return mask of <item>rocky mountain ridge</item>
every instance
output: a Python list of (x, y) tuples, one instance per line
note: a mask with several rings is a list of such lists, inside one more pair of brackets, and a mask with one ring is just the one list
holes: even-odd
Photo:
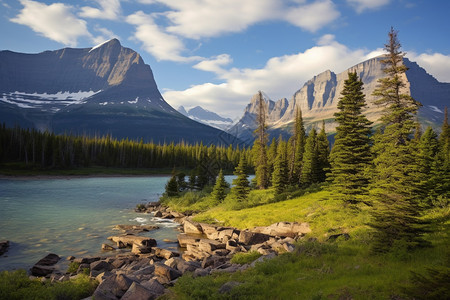
[[(268, 117), (267, 122), (271, 136), (277, 137), (280, 133), (286, 136), (291, 134), (296, 108), (300, 106), (306, 127), (310, 128), (325, 120), (327, 132), (333, 132), (336, 126), (334, 119), (334, 114), (337, 110), (337, 106), (348, 72), (355, 71), (364, 84), (367, 106), (364, 112), (369, 119), (376, 124), (381, 114), (382, 108), (374, 104), (375, 98), (371, 95), (377, 85), (377, 79), (385, 77), (381, 57), (375, 57), (354, 66), (338, 74), (327, 70), (315, 76), (304, 84), (289, 100), (284, 98), (274, 102), (264, 93), (264, 100)], [(419, 119), (424, 127), (430, 125), (438, 129), (442, 123), (444, 107), (450, 103), (450, 83), (441, 83), (428, 73), (416, 63), (404, 57), (404, 64), (410, 69), (406, 72), (404, 80), (406, 84), (405, 91), (424, 105), (419, 110)], [(243, 117), (228, 132), (248, 142), (253, 140), (253, 132), (256, 127), (255, 123), (257, 108), (258, 94), (255, 94), (245, 109)]]
[(223, 117), (218, 114), (211, 111), (205, 109), (200, 106), (196, 106), (188, 110), (187, 110), (182, 106), (178, 107), (178, 112), (194, 120), (207, 125), (223, 130), (230, 128), (233, 124), (233, 120), (231, 118), (227, 118)]
[(235, 139), (231, 136), (218, 130), (191, 120), (179, 113), (164, 100), (158, 89), (151, 69), (134, 50), (122, 46), (116, 38), (91, 48), (67, 48), (35, 54), (16, 53), (11, 51), (0, 51), (0, 118), (8, 127), (17, 125), (60, 133), (99, 135), (111, 134), (115, 138), (143, 139), (147, 141), (160, 142), (182, 141), (212, 143), (227, 143)]

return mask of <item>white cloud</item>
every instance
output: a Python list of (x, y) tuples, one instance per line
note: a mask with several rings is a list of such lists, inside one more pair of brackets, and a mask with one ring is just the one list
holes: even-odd
[(347, 1), (351, 6), (355, 8), (355, 10), (359, 13), (361, 13), (366, 10), (376, 9), (383, 6), (388, 4), (391, 0), (347, 0)]
[(146, 14), (141, 11), (139, 11), (127, 17), (126, 20), (128, 23), (136, 26), (136, 30), (134, 34), (134, 38), (143, 43), (144, 49), (151, 54), (158, 60), (164, 60), (186, 62), (201, 59), (197, 57), (186, 57), (181, 54), (185, 49), (183, 42), (176, 36), (165, 32), (155, 23), (152, 15)]
[(78, 14), (82, 17), (89, 18), (103, 19), (116, 20), (120, 16), (121, 12), (121, 6), (119, 0), (95, 0), (101, 8), (88, 7), (90, 6), (81, 7), (81, 12)]
[(450, 66), (450, 55), (446, 55), (439, 53), (427, 54), (425, 53), (418, 55), (415, 53), (411, 52), (406, 55), (409, 59), (416, 62), (429, 73), (435, 77), (438, 81), (443, 82), (450, 82), (450, 72), (449, 74)]
[(34, 31), (48, 38), (66, 45), (73, 46), (77, 46), (77, 39), (81, 37), (88, 37), (92, 39), (92, 36), (87, 28), (86, 21), (77, 18), (72, 12), (73, 7), (62, 3), (55, 3), (48, 5), (39, 2), (28, 0), (21, 0), (20, 2), (24, 7), (16, 17), (9, 20), (29, 27)]
[(361, 48), (353, 50), (335, 41), (332, 35), (326, 35), (319, 39), (320, 44), (297, 54), (271, 58), (262, 69), (239, 69), (221, 70), (220, 77), (224, 82), (220, 84), (214, 84), (210, 83), (194, 86), (182, 91), (168, 91), (164, 93), (164, 97), (172, 106), (177, 107), (183, 105), (188, 107), (198, 105), (210, 110), (227, 114), (236, 118), (241, 116), (244, 108), (248, 103), (252, 95), (259, 90), (263, 90), (270, 97), (275, 100), (285, 97), (289, 99), (308, 80), (314, 76), (328, 69), (338, 73), (364, 60), (377, 55), (378, 51), (370, 52)]
[(115, 33), (110, 30), (106, 28), (101, 27), (97, 25), (94, 28), (95, 31), (100, 33), (100, 35), (93, 38), (93, 41), (97, 44), (99, 44), (103, 42), (111, 39), (114, 38), (120, 39)]
[(286, 13), (286, 20), (295, 25), (301, 28), (312, 32), (316, 31), (335, 20), (340, 16), (340, 13), (337, 11), (333, 2), (329, 0), (321, 0), (305, 5), (301, 5), (295, 8), (289, 9)]
[(227, 54), (222, 54), (217, 56), (212, 59), (206, 60), (204, 60), (197, 64), (193, 66), (193, 68), (205, 71), (214, 72), (212, 73), (221, 74), (225, 72), (225, 70), (221, 67), (228, 65), (233, 61), (231, 57)]

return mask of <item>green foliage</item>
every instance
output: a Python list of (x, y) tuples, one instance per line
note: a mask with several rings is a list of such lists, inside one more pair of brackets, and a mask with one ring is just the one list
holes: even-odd
[(219, 202), (221, 202), (225, 199), (226, 195), (226, 191), (229, 187), (229, 185), (226, 181), (224, 177), (222, 169), (221, 169), (218, 176), (212, 192), (211, 195), (213, 198)]
[(420, 204), (416, 174), (416, 163), (417, 157), (414, 144), (409, 141), (415, 127), (413, 119), (420, 104), (406, 94), (401, 94), (401, 88), (405, 86), (402, 80), (402, 74), (407, 70), (402, 61), (404, 55), (400, 50), (400, 44), (397, 39), (397, 33), (392, 28), (389, 34), (389, 41), (386, 47), (388, 54), (386, 59), (382, 61), (385, 65), (384, 71), (389, 76), (379, 80), (379, 84), (373, 95), (379, 97), (376, 103), (386, 107), (382, 117), (382, 130), (375, 137), (374, 149), (376, 156), (374, 162), (375, 168), (371, 194), (374, 200), (373, 219), (370, 223), (371, 227), (375, 229), (374, 235), (375, 241), (373, 248), (374, 252), (386, 252), (392, 249), (396, 240), (402, 240), (407, 244), (409, 249), (429, 244), (422, 237), (426, 230), (425, 224), (420, 218), (423, 208)]
[(338, 105), (339, 112), (335, 113), (336, 122), (339, 124), (336, 129), (335, 143), (330, 155), (331, 171), (328, 179), (332, 184), (331, 188), (345, 202), (354, 204), (360, 201), (360, 195), (367, 194), (367, 189), (369, 182), (369, 178), (367, 171), (372, 161), (372, 156), (370, 146), (371, 142), (369, 137), (371, 133), (370, 124), (372, 123), (362, 114), (361, 110), (366, 106), (365, 97), (363, 91), (363, 82), (359, 80), (356, 72), (350, 72), (344, 86)]
[(292, 137), (292, 151), (290, 155), (290, 163), (289, 167), (290, 183), (294, 185), (300, 185), (300, 180), (302, 171), (303, 157), (305, 150), (306, 139), (306, 135), (302, 116), (302, 112), (299, 107), (296, 112), (294, 130), (294, 134)]
[(283, 192), (287, 186), (289, 182), (287, 149), (287, 142), (283, 141), (281, 135), (278, 142), (277, 155), (275, 159), (272, 176), (272, 185), (275, 189), (276, 193), (278, 194)]
[(250, 190), (247, 171), (247, 164), (246, 160), (244, 156), (242, 156), (238, 165), (235, 170), (234, 174), (237, 176), (233, 181), (233, 186), (231, 189), (231, 193), (233, 197), (233, 198), (237, 199), (238, 202), (242, 202), (245, 201)]
[(319, 181), (318, 157), (317, 144), (317, 133), (314, 127), (310, 132), (309, 136), (306, 140), (305, 151), (303, 156), (301, 178), (301, 186), (307, 186), (311, 184)]
[(449, 297), (450, 293), (450, 268), (447, 264), (447, 266), (443, 266), (431, 268), (427, 268), (427, 271), (425, 275), (416, 272), (412, 272), (410, 283), (405, 289), (406, 294), (415, 299), (420, 300), (436, 300), (445, 299)]
[(322, 123), (322, 128), (317, 137), (316, 148), (317, 146), (317, 168), (318, 168), (317, 172), (318, 182), (324, 182), (326, 179), (326, 174), (330, 167), (329, 158), (330, 150), (329, 146), (329, 142), (325, 130), (325, 120)]
[(249, 251), (251, 252), (243, 253), (237, 253), (232, 257), (231, 262), (232, 263), (239, 264), (241, 265), (248, 264), (254, 261), (263, 255), (256, 251)]
[(178, 185), (176, 176), (172, 176), (167, 183), (165, 187), (165, 194), (169, 197), (175, 197), (179, 196), (179, 187)]
[(18, 270), (14, 271), (6, 271), (0, 272), (0, 299), (6, 299), (11, 300), (18, 299), (40, 299), (44, 300), (51, 299), (81, 299), (92, 295), (98, 282), (90, 280), (89, 276), (83, 275), (78, 275), (76, 279), (57, 283), (51, 283), (47, 281), (44, 283), (38, 280), (30, 280), (25, 270)]
[(71, 262), (69, 265), (68, 270), (67, 268), (67, 273), (76, 273), (80, 265), (80, 263), (76, 262)]

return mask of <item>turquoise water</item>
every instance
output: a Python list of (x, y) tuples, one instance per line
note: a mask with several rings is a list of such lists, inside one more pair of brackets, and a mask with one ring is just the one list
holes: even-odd
[(20, 268), (27, 269), (48, 253), (55, 253), (63, 257), (71, 255), (76, 256), (107, 255), (101, 251), (101, 243), (108, 243), (107, 236), (120, 234), (118, 230), (113, 230), (114, 225), (121, 224), (156, 224), (160, 226), (159, 230), (149, 232), (144, 234), (157, 240), (158, 246), (166, 248), (176, 247), (176, 244), (163, 242), (163, 239), (176, 240), (176, 224), (153, 218), (151, 214), (140, 214), (133, 212), (137, 204), (157, 200), (164, 191), (165, 184), (168, 179), (167, 175), (158, 177), (129, 177), (95, 178), (49, 179), (30, 180), (10, 179), (0, 179), (0, 240), (8, 239), (11, 243), (8, 253), (0, 257), (0, 270), (8, 270)]

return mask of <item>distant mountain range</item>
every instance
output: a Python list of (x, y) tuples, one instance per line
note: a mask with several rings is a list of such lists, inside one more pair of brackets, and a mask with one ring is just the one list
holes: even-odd
[(37, 54), (27, 54), (8, 51), (0, 51), (0, 122), (10, 126), (16, 125), (61, 133), (100, 135), (110, 134), (117, 138), (143, 139), (146, 141), (161, 142), (181, 141), (226, 144), (237, 141), (234, 137), (217, 129), (194, 121), (179, 113), (164, 100), (157, 87), (150, 66), (144, 63), (140, 55), (131, 49), (123, 47), (116, 38), (94, 47), (82, 49), (66, 48), (54, 51), (47, 51)]
[[(263, 93), (267, 117), (268, 130), (272, 138), (281, 134), (287, 137), (292, 134), (296, 108), (300, 106), (307, 131), (313, 126), (319, 127), (321, 122), (325, 119), (327, 132), (331, 133), (335, 131), (336, 124), (333, 115), (337, 110), (337, 106), (344, 84), (344, 80), (348, 78), (348, 72), (355, 71), (364, 84), (364, 91), (368, 105), (364, 112), (368, 118), (376, 124), (381, 114), (382, 108), (373, 103), (375, 98), (371, 95), (377, 84), (377, 79), (385, 77), (380, 57), (376, 57), (358, 64), (341, 73), (337, 74), (328, 70), (314, 77), (303, 85), (289, 100), (283, 98), (275, 102)], [(444, 108), (450, 104), (450, 83), (443, 83), (439, 82), (416, 63), (404, 58), (404, 64), (409, 68), (404, 79), (406, 84), (405, 92), (409, 93), (415, 99), (422, 103), (418, 116), (419, 120), (424, 127), (430, 125), (439, 130), (444, 118)], [(250, 100), (242, 117), (228, 132), (249, 143), (253, 141), (253, 133), (256, 127), (256, 115), (259, 96), (258, 92)]]
[(233, 120), (230, 118), (226, 118), (219, 115), (215, 113), (205, 109), (199, 106), (192, 108), (187, 111), (183, 106), (178, 107), (178, 112), (196, 121), (222, 130), (226, 130), (230, 128), (233, 124)]

